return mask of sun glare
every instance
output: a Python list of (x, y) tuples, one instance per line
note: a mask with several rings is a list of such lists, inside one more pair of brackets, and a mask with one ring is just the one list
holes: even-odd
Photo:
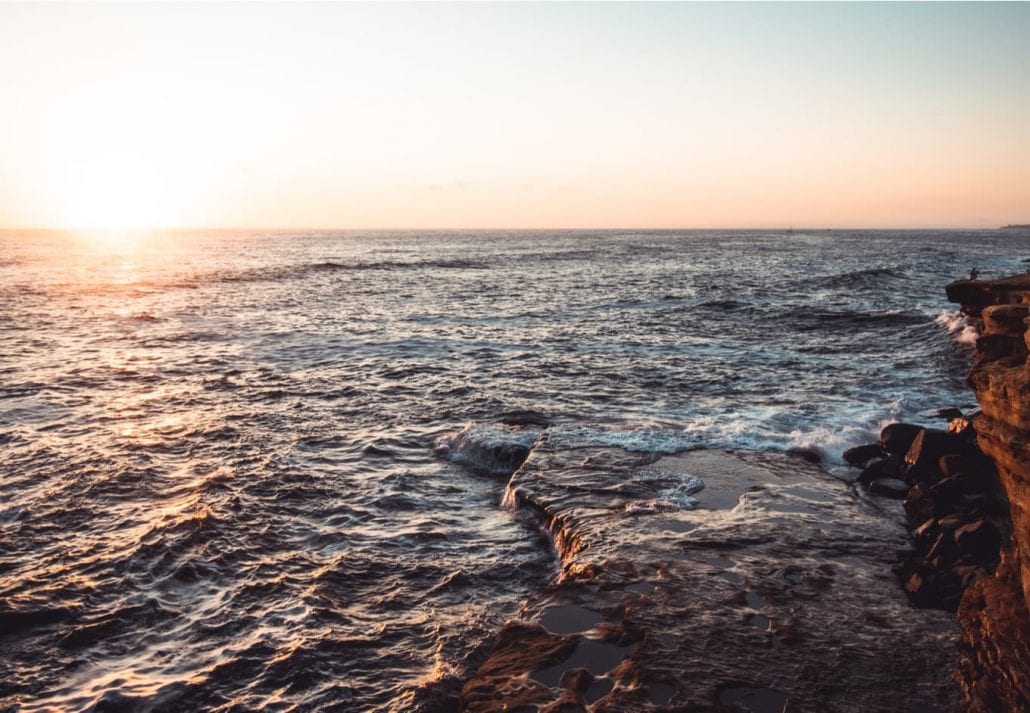
[(151, 229), (167, 226), (171, 217), (170, 210), (169, 187), (162, 173), (162, 167), (167, 165), (166, 160), (136, 142), (128, 142), (93, 148), (71, 164), (69, 171), (69, 202), (65, 221), (68, 227), (102, 234), (133, 229)]

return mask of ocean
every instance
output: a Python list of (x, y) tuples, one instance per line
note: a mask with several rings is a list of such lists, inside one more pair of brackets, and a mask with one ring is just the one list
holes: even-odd
[(462, 681), (473, 672), (500, 626), (557, 573), (554, 549), (531, 516), (502, 506), (507, 473), (491, 472), (475, 457), (476, 445), (512, 437), (497, 421), (546, 419), (564, 439), (666, 454), (692, 449), (819, 450), (829, 472), (843, 474), (841, 450), (871, 440), (891, 420), (931, 423), (942, 406), (973, 407), (966, 381), (974, 334), (944, 296), (944, 285), (976, 268), (986, 278), (1025, 271), (1030, 264), (1025, 233), (1009, 231), (748, 231), (182, 232), (105, 236), (9, 231), (0, 233), (0, 667), (0, 710), (452, 710)]

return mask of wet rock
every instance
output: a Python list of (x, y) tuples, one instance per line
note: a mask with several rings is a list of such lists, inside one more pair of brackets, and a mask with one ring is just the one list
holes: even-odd
[(899, 500), (904, 500), (908, 493), (909, 487), (904, 481), (891, 478), (881, 478), (870, 482), (868, 486), (869, 491), (874, 494)]
[(817, 450), (813, 448), (799, 447), (793, 447), (786, 450), (786, 454), (789, 456), (802, 459), (810, 463), (817, 464), (822, 461), (822, 454)]
[(880, 433), (880, 446), (889, 453), (903, 455), (908, 451), (919, 432), (923, 430), (922, 427), (911, 424), (896, 423), (887, 425)]
[[(932, 711), (956, 709), (953, 649), (947, 645), (949, 621), (933, 610), (912, 610), (903, 591), (881, 586), (882, 573), (894, 559), (904, 533), (898, 521), (813, 465), (781, 454), (731, 454), (719, 451), (696, 451), (654, 460), (610, 448), (561, 448), (545, 435), (510, 481), (506, 501), (535, 517), (553, 537), (562, 571), (554, 583), (527, 602), (519, 617), (536, 622), (569, 609), (601, 613), (604, 621), (565, 626), (580, 632), (559, 636), (529, 627), (527, 653), (535, 663), (518, 663), (516, 642), (497, 647), (465, 686), (460, 706), (465, 710), (500, 711), (529, 703), (540, 711), (594, 705), (596, 710), (629, 713), (667, 705), (679, 710), (758, 710), (768, 701), (781, 707), (795, 700), (806, 710), (889, 710), (899, 698)], [(672, 481), (702, 478), (694, 509), (648, 509), (639, 507)], [(576, 640), (575, 647), (542, 662), (538, 653), (542, 642)], [(829, 656), (847, 667), (847, 676), (827, 676), (822, 662)], [(594, 681), (582, 692), (585, 677), (575, 671), (584, 668)], [(844, 664), (858, 655), (862, 666)]]
[(937, 417), (945, 419), (950, 422), (955, 419), (959, 419), (963, 418), (963, 412), (959, 409), (955, 407), (947, 407), (936, 410), (935, 414)]
[(843, 452), (842, 456), (845, 461), (852, 465), (866, 467), (873, 459), (882, 459), (886, 454), (879, 444), (871, 444), (854, 447)]
[(866, 485), (874, 480), (884, 478), (889, 478), (902, 480), (905, 478), (904, 469), (904, 463), (901, 457), (895, 454), (891, 454), (884, 458), (876, 460), (870, 461), (859, 475), (858, 481)]
[(499, 413), (495, 416), (495, 422), (511, 426), (536, 426), (542, 428), (547, 428), (553, 425), (553, 420), (544, 414), (536, 411), (528, 410), (514, 410)]
[(969, 445), (959, 438), (945, 431), (937, 429), (922, 429), (915, 438), (905, 456), (905, 461), (908, 466), (908, 475), (911, 480), (923, 482), (934, 482), (940, 478), (939, 462), (942, 456), (957, 454), (965, 454), (969, 452)]

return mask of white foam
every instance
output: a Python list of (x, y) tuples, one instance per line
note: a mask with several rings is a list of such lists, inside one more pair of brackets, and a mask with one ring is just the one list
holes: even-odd
[(971, 345), (975, 343), (979, 335), (976, 329), (962, 313), (956, 310), (944, 310), (936, 317), (934, 321), (944, 327), (954, 338), (959, 343)]
[(674, 454), (697, 447), (698, 443), (695, 439), (675, 431), (663, 431), (645, 428), (625, 430), (612, 430), (582, 427), (556, 427), (548, 431), (548, 440), (556, 446), (570, 448), (595, 446), (600, 447), (619, 447), (631, 452), (641, 452), (665, 454)]
[(467, 424), (462, 430), (442, 435), (436, 441), (436, 450), (452, 461), (497, 474), (509, 474), (514, 468), (508, 458), (511, 452), (511, 447), (530, 449), (539, 437), (541, 430), (533, 427), (527, 428), (508, 427), (500, 425), (486, 426)]

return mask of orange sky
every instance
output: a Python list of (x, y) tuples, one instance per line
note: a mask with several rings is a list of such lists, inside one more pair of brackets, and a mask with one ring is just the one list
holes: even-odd
[(0, 227), (324, 227), (328, 228), (565, 227), (987, 227), (1030, 220), (1030, 4), (844, 4), (584, 4), (454, 5), (0, 5), (0, 122)]

